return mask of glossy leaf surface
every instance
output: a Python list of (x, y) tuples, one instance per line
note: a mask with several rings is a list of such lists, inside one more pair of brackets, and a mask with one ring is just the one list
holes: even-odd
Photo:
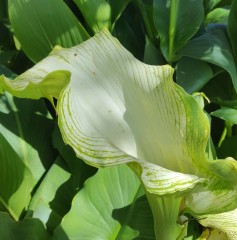
[[(87, 180), (84, 187), (75, 197), (70, 212), (64, 217), (60, 227), (56, 228), (54, 239), (61, 239), (62, 232), (68, 236), (68, 239), (92, 239), (96, 236), (97, 240), (112, 239), (154, 239), (153, 226), (152, 222), (150, 220), (144, 221), (148, 215), (151, 217), (151, 213), (147, 202), (139, 200), (138, 199), (143, 193), (141, 186), (137, 177), (127, 166), (123, 165), (99, 170), (95, 176)], [(135, 217), (137, 221), (132, 221)], [(143, 214), (146, 209), (145, 216)], [(148, 233), (147, 229), (151, 229)]]
[(111, 7), (107, 1), (105, 0), (74, 0), (74, 1), (80, 10), (84, 17), (87, 23), (93, 31), (94, 33), (98, 32), (104, 28), (110, 29), (111, 25)]
[(231, 47), (228, 41), (224, 32), (218, 29), (219, 30), (214, 30), (207, 33), (201, 36), (190, 41), (181, 51), (182, 55), (191, 57), (209, 62), (225, 69), (230, 75), (235, 89), (237, 89), (237, 71), (235, 66), (235, 62), (233, 57)]
[[(2, 174), (0, 174), (2, 187), (1, 188), (1, 194), (2, 203), (10, 212), (15, 219), (18, 219), (23, 210), (25, 210), (30, 200), (30, 194), (32, 190), (44, 173), (54, 159), (54, 152), (51, 148), (50, 135), (50, 131), (52, 131), (52, 121), (47, 116), (47, 112), (42, 101), (35, 101), (15, 99), (9, 94), (8, 93), (0, 96), (0, 121), (1, 143), (1, 163)], [(39, 132), (39, 124), (44, 124), (44, 129)], [(35, 136), (37, 133), (37, 139)]]
[[(177, 51), (187, 44), (188, 40), (197, 32), (200, 26), (203, 19), (204, 12), (201, 0), (192, 0), (188, 1), (182, 0), (158, 0), (153, 2), (153, 16), (156, 27), (160, 38), (161, 44), (161, 49), (167, 61), (170, 63), (178, 59), (179, 57)], [(192, 13), (195, 12), (195, 14)]]
[(178, 84), (184, 88), (187, 92), (191, 94), (191, 93), (199, 91), (211, 78), (213, 76), (213, 72), (210, 66), (205, 62), (195, 59), (183, 57), (179, 61), (176, 66), (176, 79)]
[(16, 36), (20, 42), (23, 49), (29, 58), (34, 62), (38, 62), (49, 54), (55, 45), (59, 45), (65, 47), (71, 47), (86, 40), (89, 36), (82, 26), (67, 6), (62, 0), (44, 0), (40, 1), (30, 0), (31, 1), (23, 0), (16, 1), (14, 0), (9, 0), (9, 16)]

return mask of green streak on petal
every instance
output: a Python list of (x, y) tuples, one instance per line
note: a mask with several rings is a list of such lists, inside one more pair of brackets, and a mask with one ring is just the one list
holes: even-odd
[[(236, 240), (237, 236), (237, 209), (235, 209), (232, 211), (226, 212), (218, 214), (210, 214), (199, 216), (199, 221), (203, 226), (215, 229), (217, 232), (217, 230), (220, 231), (219, 235), (222, 236), (221, 240)], [(218, 238), (210, 238), (213, 239), (213, 240)]]
[(53, 102), (52, 98), (58, 98), (60, 93), (66, 86), (69, 82), (71, 74), (69, 71), (62, 70), (52, 71), (48, 73), (43, 70), (45, 69), (37, 69), (38, 72), (42, 72), (40, 76), (33, 68), (24, 73), (13, 80), (10, 80), (3, 76), (0, 76), (0, 93), (3, 93), (3, 91), (7, 91), (13, 95), (20, 98), (25, 98), (38, 99), (44, 97), (48, 99)]

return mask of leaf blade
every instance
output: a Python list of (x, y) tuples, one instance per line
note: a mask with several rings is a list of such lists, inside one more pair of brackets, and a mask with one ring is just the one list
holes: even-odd
[(50, 1), (45, 0), (41, 1), (32, 1), (21, 0), (19, 1), (9, 0), (9, 16), (15, 33), (22, 47), (26, 54), (33, 62), (37, 62), (46, 57), (56, 44), (65, 47), (71, 47), (82, 42), (90, 37), (63, 1), (54, 0)]
[[(177, 0), (165, 1), (159, 0), (154, 2), (153, 8), (154, 8), (153, 14), (154, 20), (161, 42), (161, 49), (167, 61), (170, 63), (178, 59), (177, 51), (180, 50), (197, 31), (203, 19), (204, 13), (202, 2), (197, 0), (187, 1), (181, 0), (175, 1)], [(191, 14), (195, 11), (195, 15)]]
[[(84, 187), (74, 198), (71, 210), (64, 218), (60, 227), (55, 230), (54, 239), (57, 239), (61, 231), (65, 232), (70, 239), (76, 238), (85, 239), (92, 239), (96, 236), (99, 239), (132, 239), (139, 236), (139, 230), (144, 231), (146, 227), (153, 228), (151, 221), (146, 222), (142, 221), (143, 216), (141, 214), (148, 203), (140, 206), (144, 207), (135, 212), (132, 202), (143, 194), (140, 188), (140, 183), (136, 176), (126, 165), (122, 165), (104, 169), (100, 169), (92, 178), (88, 179)], [(137, 223), (141, 220), (141, 225), (134, 223), (132, 227), (130, 221), (136, 213)], [(125, 215), (121, 218), (120, 212), (122, 208), (127, 206)], [(148, 234), (151, 239), (154, 239), (154, 233), (152, 232)], [(73, 227), (70, 221), (73, 221), (75, 225)]]

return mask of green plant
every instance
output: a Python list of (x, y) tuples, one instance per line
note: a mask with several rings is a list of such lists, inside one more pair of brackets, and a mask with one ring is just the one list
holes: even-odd
[[(0, 92), (7, 91), (20, 98), (47, 98), (55, 108), (64, 141), (72, 147), (78, 156), (91, 165), (108, 168), (96, 170), (76, 158), (71, 148), (65, 146), (57, 128), (51, 136), (57, 119), (51, 117), (43, 101), (16, 99), (7, 93), (1, 97), (2, 115), (0, 122), (1, 144), (1, 169), (4, 169), (1, 182), (9, 184), (0, 189), (1, 211), (8, 211), (13, 218), (22, 220), (17, 224), (10, 220), (8, 215), (2, 212), (0, 221), (7, 226), (5, 238), (19, 234), (26, 239), (35, 237), (59, 239), (92, 239), (96, 236), (100, 239), (156, 239), (178, 239), (215, 239), (218, 234), (221, 239), (235, 239), (236, 224), (234, 220), (236, 204), (236, 161), (230, 157), (236, 157), (235, 147), (235, 114), (236, 84), (235, 45), (236, 1), (201, 1), (119, 1), (67, 1), (68, 6), (62, 1), (16, 1), (10, 0), (8, 4), (10, 20), (17, 38), (28, 57), (35, 62), (45, 58), (13, 81), (4, 76), (0, 77)], [(172, 81), (173, 69), (168, 66), (159, 67), (146, 65), (138, 61), (111, 36), (109, 30), (131, 52), (139, 59), (152, 65), (169, 63), (175, 70), (174, 80), (185, 89), (188, 94)], [(30, 223), (34, 231), (30, 237), (26, 230)], [(98, 32), (94, 37), (75, 47), (71, 47), (81, 42)], [(49, 53), (56, 44), (69, 48), (55, 47), (48, 57)], [(211, 103), (204, 103), (206, 94)], [(130, 168), (123, 165), (110, 167), (125, 162)], [(31, 34), (27, 34), (26, 29), (30, 29)], [(201, 90), (204, 94), (194, 93)], [(38, 125), (44, 126), (40, 131)], [(155, 227), (155, 236), (153, 230), (153, 223)], [(95, 231), (90, 228), (93, 224)]]

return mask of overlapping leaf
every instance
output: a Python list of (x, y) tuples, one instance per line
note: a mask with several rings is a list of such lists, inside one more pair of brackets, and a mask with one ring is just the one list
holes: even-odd
[(237, 72), (234, 59), (232, 54), (232, 50), (224, 32), (220, 28), (212, 31), (208, 32), (201, 36), (190, 41), (180, 52), (182, 55), (202, 60), (216, 65), (226, 70), (230, 75), (235, 89), (237, 89)]
[[(137, 177), (126, 165), (104, 169), (100, 169), (96, 175), (92, 178), (87, 180), (85, 186), (74, 198), (70, 212), (64, 217), (62, 223), (55, 231), (53, 239), (64, 239), (61, 235), (66, 234), (69, 239), (92, 239), (96, 236), (97, 240), (112, 239), (154, 239), (152, 219), (151, 213), (147, 201), (135, 201), (143, 194), (140, 183)], [(146, 217), (149, 216), (148, 221), (144, 221), (144, 217)], [(151, 229), (148, 233), (147, 229)]]
[[(0, 121), (1, 143), (0, 147), (1, 161), (0, 160), (1, 168), (0, 181), (2, 185), (0, 192), (1, 202), (9, 211), (15, 219), (18, 219), (22, 212), (25, 210), (29, 203), (30, 199), (30, 194), (32, 190), (44, 173), (54, 159), (54, 152), (51, 147), (51, 142), (50, 133), (52, 130), (52, 121), (47, 116), (47, 112), (42, 101), (36, 102), (25, 100), (14, 99), (10, 94), (0, 95)], [(43, 123), (44, 129), (39, 130), (39, 126)]]
[(198, 30), (203, 20), (204, 11), (203, 8), (202, 1), (196, 0), (187, 1), (183, 0), (168, 0), (164, 1), (162, 0), (158, 0), (153, 2), (153, 14), (155, 25), (157, 29), (160, 38), (161, 44), (161, 49), (163, 54), (168, 62), (171, 63), (179, 58), (177, 51), (181, 49), (188, 41)]
[(31, 1), (23, 0), (16, 1), (14, 0), (8, 1), (10, 19), (16, 36), (20, 42), (23, 49), (29, 58), (34, 62), (38, 62), (49, 54), (55, 45), (59, 45), (65, 47), (71, 47), (86, 40), (89, 36), (80, 23), (62, 0), (44, 0), (40, 1), (30, 0)]

